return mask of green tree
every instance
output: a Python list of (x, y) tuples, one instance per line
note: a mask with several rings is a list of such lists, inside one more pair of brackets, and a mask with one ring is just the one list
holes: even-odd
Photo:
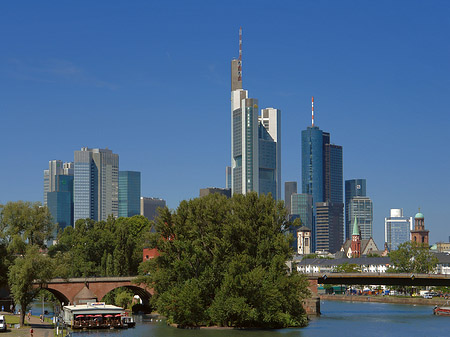
[(15, 259), (14, 263), (10, 266), (8, 275), (10, 290), (15, 302), (19, 304), (22, 309), (21, 311), (20, 322), (23, 326), (26, 311), (38, 292), (39, 292), (39, 288), (33, 286), (33, 282), (36, 281), (42, 284), (52, 278), (53, 265), (50, 258), (40, 253), (38, 246), (28, 246), (24, 255)]
[(13, 244), (9, 247), (13, 249), (13, 253), (23, 254), (25, 247), (23, 244), (18, 244), (18, 242), (25, 242), (32, 245), (44, 246), (46, 241), (52, 237), (55, 226), (52, 222), (52, 217), (47, 207), (42, 207), (38, 201), (34, 203), (21, 201), (9, 202), (5, 205), (0, 205), (0, 232), (2, 232), (2, 238), (9, 244)]
[(293, 253), (288, 236), (284, 234), (290, 224), (286, 220), (286, 214), (282, 203), (277, 203), (269, 196), (252, 193), (245, 196), (237, 195), (229, 199), (216, 194), (201, 198), (181, 202), (176, 211), (171, 212), (166, 208), (161, 211), (155, 226), (156, 232), (151, 237), (151, 248), (157, 248), (161, 255), (141, 264), (142, 277), (138, 281), (145, 282), (156, 290), (152, 300), (158, 311), (167, 317), (170, 322), (191, 326), (211, 325), (272, 328), (276, 327), (301, 326), (306, 324), (306, 316), (302, 306), (302, 300), (309, 296), (308, 283), (304, 276), (294, 272), (289, 274), (285, 262), (291, 258)]
[(429, 273), (433, 271), (438, 263), (438, 259), (429, 249), (429, 247), (415, 242), (406, 242), (399, 245), (398, 249), (390, 253), (390, 257), (392, 266), (387, 272), (408, 273)]
[(342, 264), (336, 266), (334, 270), (335, 272), (344, 273), (360, 273), (361, 271), (361, 267), (356, 264), (352, 263), (352, 265), (346, 262)]

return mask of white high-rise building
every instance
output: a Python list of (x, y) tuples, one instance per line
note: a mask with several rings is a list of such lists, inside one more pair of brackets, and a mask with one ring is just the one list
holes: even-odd
[(118, 218), (118, 187), (119, 165), (119, 156), (108, 149), (91, 149), (84, 147), (79, 151), (75, 151), (74, 156), (74, 223), (79, 219), (89, 218), (97, 221), (106, 220), (110, 214)]
[(271, 192), (274, 199), (281, 199), (281, 133), (281, 111), (273, 108), (263, 109), (259, 115), (258, 99), (248, 98), (248, 91), (242, 89), (242, 34), (240, 29), (240, 46), (239, 59), (232, 60), (231, 65), (231, 184), (232, 194), (245, 194), (252, 191), (266, 194)]

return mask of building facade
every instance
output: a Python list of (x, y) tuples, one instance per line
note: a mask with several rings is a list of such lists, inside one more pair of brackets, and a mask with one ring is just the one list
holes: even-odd
[(291, 197), (293, 194), (297, 194), (297, 182), (293, 181), (291, 182), (285, 182), (285, 197), (284, 199), (285, 203), (285, 207), (288, 212), (288, 214), (292, 214), (291, 211)]
[(370, 239), (373, 235), (373, 204), (370, 198), (366, 197), (356, 196), (350, 199), (348, 207), (348, 215), (354, 219), (356, 218), (360, 229), (361, 239), (366, 240)]
[(92, 149), (84, 147), (79, 151), (75, 151), (74, 156), (74, 223), (79, 219), (89, 218), (98, 221), (107, 220), (108, 216), (112, 215), (118, 218), (118, 194), (119, 156), (108, 149)]
[[(330, 252), (338, 250), (344, 241), (344, 214), (343, 191), (343, 147), (330, 143), (330, 133), (323, 131), (314, 125), (314, 111), (313, 109), (312, 124), (302, 131), (302, 193), (312, 195), (313, 201), (312, 242), (313, 251), (317, 250), (322, 251), (327, 247), (332, 250)], [(319, 207), (321, 208), (319, 221)], [(335, 235), (340, 235), (343, 237), (335, 237)], [(324, 221), (330, 221), (328, 224)]]
[(166, 207), (166, 201), (163, 199), (157, 198), (141, 197), (140, 200), (140, 214), (146, 217), (149, 221), (154, 221), (155, 219), (158, 215), (158, 208), (162, 208)]
[(119, 193), (118, 198), (119, 202), (118, 215), (120, 217), (130, 217), (140, 214), (140, 207), (141, 185), (141, 173), (136, 171), (119, 171)]
[(69, 226), (73, 226), (73, 213), (74, 209), (73, 198), (73, 187), (74, 177), (71, 175), (56, 175), (54, 181), (54, 191), (50, 192), (47, 192), (47, 206), (52, 216), (54, 224), (58, 224), (58, 228), (63, 230), (64, 228)]
[(291, 195), (291, 204), (290, 206), (292, 215), (296, 215), (301, 219), (302, 225), (307, 227), (311, 229), (313, 222), (313, 199), (311, 195), (307, 194), (299, 194), (295, 193)]
[(403, 209), (391, 209), (389, 217), (385, 218), (385, 242), (389, 251), (396, 250), (399, 245), (410, 240), (410, 231), (413, 230), (412, 225), (412, 217), (404, 217), (403, 213)]
[(343, 203), (322, 202), (320, 203), (315, 203), (316, 207), (316, 251), (323, 251), (333, 253), (338, 252), (343, 244)]
[(353, 217), (349, 215), (349, 210), (350, 200), (354, 197), (366, 197), (366, 179), (353, 179), (345, 181), (345, 231), (346, 239), (351, 239), (351, 224)]

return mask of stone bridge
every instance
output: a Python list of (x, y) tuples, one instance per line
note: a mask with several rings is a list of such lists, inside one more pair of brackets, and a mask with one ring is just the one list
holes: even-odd
[(131, 290), (134, 294), (139, 296), (142, 300), (144, 305), (148, 304), (150, 299), (153, 294), (153, 289), (149, 289), (145, 284), (137, 284), (132, 281), (136, 278), (134, 277), (93, 277), (88, 278), (73, 278), (65, 279), (59, 278), (53, 279), (44, 284), (35, 284), (35, 287), (39, 287), (50, 291), (61, 303), (68, 304), (68, 303), (75, 304), (86, 303), (87, 300), (101, 301), (106, 294), (115, 289), (120, 287), (124, 287)]

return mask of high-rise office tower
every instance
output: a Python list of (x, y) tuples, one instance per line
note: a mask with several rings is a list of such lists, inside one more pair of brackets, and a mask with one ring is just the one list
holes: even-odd
[(349, 211), (350, 200), (354, 197), (366, 197), (366, 179), (352, 179), (345, 181), (345, 231), (346, 239), (351, 239), (352, 224), (355, 218), (350, 216)]
[(285, 182), (285, 200), (284, 198), (285, 207), (288, 212), (288, 214), (292, 214), (291, 211), (291, 196), (295, 193), (296, 195), (297, 191), (297, 182), (293, 181), (291, 182)]
[(74, 175), (60, 175), (56, 175), (54, 181), (54, 191), (50, 192), (47, 192), (47, 205), (53, 219), (53, 223), (58, 225), (59, 228), (62, 229), (69, 226), (73, 226), (73, 212), (74, 208), (73, 199), (73, 187)]
[(119, 192), (118, 198), (119, 202), (118, 215), (120, 217), (130, 217), (141, 214), (140, 213), (141, 181), (141, 173), (134, 171), (119, 171), (119, 182), (118, 180)]
[(331, 202), (320, 202), (315, 204), (316, 206), (316, 250), (334, 253), (340, 250), (343, 243), (343, 208), (339, 204), (335, 204)]
[(373, 205), (371, 200), (369, 197), (361, 196), (356, 196), (350, 199), (348, 207), (349, 217), (354, 219), (358, 222), (361, 238), (363, 240), (367, 240), (373, 237)]
[(295, 193), (290, 196), (291, 202), (291, 215), (298, 215), (302, 223), (302, 225), (307, 227), (311, 229), (313, 222), (313, 197), (308, 194), (299, 194)]
[(53, 160), (49, 161), (49, 168), (48, 170), (44, 170), (44, 206), (47, 205), (47, 193), (56, 191), (56, 186), (55, 179), (56, 181), (56, 176), (64, 174), (64, 166), (66, 163), (65, 164), (60, 160)]
[(385, 218), (385, 241), (387, 248), (391, 251), (397, 249), (400, 244), (405, 242), (410, 241), (410, 233), (413, 228), (413, 221), (412, 217), (408, 218), (403, 216), (403, 209), (391, 209), (389, 218)]
[(281, 174), (281, 136), (280, 132), (281, 114), (280, 110), (272, 108), (263, 109), (259, 115), (258, 99), (248, 98), (248, 92), (242, 89), (242, 31), (240, 28), (239, 51), (239, 59), (232, 60), (231, 65), (231, 185), (232, 193), (246, 194), (253, 191), (266, 194), (271, 193), (274, 199), (281, 198), (281, 188), (280, 184)]
[[(343, 194), (343, 151), (341, 146), (330, 143), (330, 134), (319, 129), (314, 123), (314, 98), (312, 98), (312, 125), (302, 132), (302, 193), (312, 195), (313, 199), (312, 245), (313, 249), (325, 249), (322, 247), (332, 247), (329, 249), (335, 249), (334, 247), (342, 245), (344, 237)], [(318, 216), (317, 209), (319, 203), (321, 208), (320, 231), (320, 239), (322, 243), (316, 247), (319, 237), (316, 226), (318, 222), (316, 218)], [(325, 217), (324, 206), (327, 208)], [(325, 232), (328, 237), (324, 238)], [(328, 225), (324, 221), (329, 221)], [(323, 229), (328, 226), (328, 230)], [(342, 237), (336, 236), (342, 234)]]
[(258, 119), (259, 121), (259, 181), (259, 193), (265, 194), (272, 193), (273, 198), (277, 200), (281, 200), (281, 112), (279, 109), (269, 108), (261, 109), (261, 114)]
[(158, 215), (158, 208), (164, 208), (166, 205), (166, 201), (162, 199), (157, 198), (153, 198), (141, 197), (140, 200), (140, 214), (144, 216), (151, 221), (155, 220), (155, 219)]
[(92, 149), (84, 147), (79, 151), (75, 151), (74, 156), (74, 223), (79, 219), (89, 218), (96, 221), (107, 220), (109, 215), (118, 216), (118, 186), (119, 164), (119, 156), (108, 149)]

